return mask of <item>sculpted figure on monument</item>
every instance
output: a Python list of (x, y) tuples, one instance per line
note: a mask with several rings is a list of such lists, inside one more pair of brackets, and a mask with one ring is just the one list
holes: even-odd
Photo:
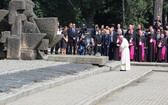
[[(58, 20), (55, 16), (55, 18), (37, 18), (37, 17), (34, 12), (33, 9), (35, 5), (32, 1), (33, 0), (11, 0), (9, 3), (9, 10), (0, 10), (0, 34), (1, 32), (0, 42), (2, 42), (2, 45), (6, 45), (6, 49), (7, 55), (6, 53), (6, 58), (11, 59), (24, 59), (29, 60), (33, 59), (42, 58), (44, 57), (44, 53), (41, 51), (48, 50), (48, 47), (51, 47), (61, 39), (63, 35), (59, 35), (59, 36), (56, 35), (57, 27)], [(6, 24), (10, 28), (6, 30), (2, 30), (2, 29), (6, 29), (1, 24), (4, 19), (4, 17), (8, 17)], [(4, 48), (1, 49), (0, 47), (0, 52), (4, 52)], [(8, 38), (8, 42), (6, 41)], [(53, 24), (48, 24), (51, 23)], [(5, 53), (4, 55), (5, 58)], [(1, 43), (0, 46), (1, 47)]]

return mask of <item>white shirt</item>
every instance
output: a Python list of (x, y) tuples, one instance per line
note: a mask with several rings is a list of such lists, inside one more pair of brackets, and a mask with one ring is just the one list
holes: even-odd
[(57, 33), (58, 35), (63, 33), (61, 32), (63, 31), (59, 31), (58, 29)]

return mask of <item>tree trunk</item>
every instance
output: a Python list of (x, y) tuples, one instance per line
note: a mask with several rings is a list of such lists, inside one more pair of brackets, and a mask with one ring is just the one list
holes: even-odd
[(123, 12), (122, 10), (123, 14), (122, 12), (123, 16), (122, 19), (123, 17), (123, 23), (122, 21), (123, 28), (125, 25), (125, 2), (126, 1), (122, 0), (122, 6)]
[(168, 20), (167, 15), (168, 15), (166, 10), (165, 9), (164, 18), (165, 16), (164, 21), (165, 19), (164, 23), (167, 24), (167, 18)]
[(154, 5), (154, 20), (158, 19), (157, 18), (157, 15), (158, 17), (159, 15), (162, 22), (162, 18), (163, 4), (163, 0), (155, 0)]
[(94, 10), (88, 10), (87, 13), (86, 12), (84, 17), (85, 17), (86, 24), (88, 28), (91, 28), (93, 23), (94, 15), (94, 13), (95, 15)]

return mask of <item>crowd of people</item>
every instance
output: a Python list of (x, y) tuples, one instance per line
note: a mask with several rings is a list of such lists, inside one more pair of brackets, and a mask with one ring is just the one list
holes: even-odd
[[(130, 24), (127, 30), (122, 29), (120, 24), (117, 24), (117, 26), (113, 25), (100, 28), (96, 23), (95, 27), (90, 31), (90, 38), (87, 33), (83, 32), (83, 28), (79, 30), (77, 29), (75, 24), (70, 22), (69, 27), (65, 26), (64, 28), (60, 27), (59, 30), (64, 36), (61, 41), (56, 44), (55, 49), (57, 55), (58, 48), (61, 47), (61, 54), (71, 54), (76, 55), (74, 54), (87, 55), (95, 55), (99, 53), (103, 56), (109, 56), (109, 60), (120, 60), (121, 58), (120, 47), (121, 43), (120, 36), (123, 35), (125, 39), (129, 42), (130, 60), (132, 61), (147, 62), (168, 62), (168, 51), (167, 53), (168, 45), (168, 24), (164, 26), (162, 24), (159, 16), (158, 15), (158, 19), (154, 21), (153, 25), (152, 25), (147, 29), (143, 28), (140, 24), (138, 24), (136, 30), (134, 25)], [(53, 53), (53, 47), (50, 52)]]

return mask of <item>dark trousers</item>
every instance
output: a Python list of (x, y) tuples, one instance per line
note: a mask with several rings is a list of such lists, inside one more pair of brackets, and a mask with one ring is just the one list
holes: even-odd
[(4, 44), (2, 43), (0, 43), (0, 59), (2, 59), (6, 58), (7, 54), (7, 53), (8, 52), (4, 51)]
[[(69, 43), (70, 49), (69, 50), (69, 54), (73, 54), (72, 53), (72, 51), (74, 55), (75, 55), (76, 43), (77, 43), (76, 40), (70, 40)], [(73, 52), (72, 50), (72, 46), (73, 48)]]
[(61, 46), (61, 41), (58, 42), (58, 43), (51, 48), (50, 53), (52, 54), (54, 50), (55, 47), (55, 54), (58, 54), (58, 50)]
[(113, 52), (114, 48), (114, 44), (115, 43), (111, 42), (109, 48), (109, 60), (110, 60), (114, 59), (113, 54), (114, 56)]
[(104, 56), (109, 56), (109, 46), (108, 48), (106, 44), (104, 47)]
[(102, 56), (102, 46), (96, 46), (96, 53), (99, 52), (100, 52)]

